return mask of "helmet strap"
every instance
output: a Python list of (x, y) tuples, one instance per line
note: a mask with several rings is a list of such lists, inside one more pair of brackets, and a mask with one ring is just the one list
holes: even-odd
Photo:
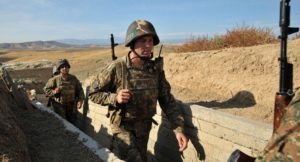
[(152, 52), (150, 57), (144, 57), (139, 54), (134, 50), (133, 46), (130, 46), (131, 51), (139, 58), (142, 60), (149, 60), (153, 58), (153, 52)]

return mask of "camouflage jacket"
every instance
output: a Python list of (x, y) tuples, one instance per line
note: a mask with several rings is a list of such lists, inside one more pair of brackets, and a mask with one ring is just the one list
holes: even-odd
[[(69, 74), (67, 80), (63, 80), (61, 75), (57, 75), (49, 79), (44, 88), (45, 94), (49, 97), (51, 97), (55, 99), (55, 101), (56, 101), (63, 104), (67, 104), (76, 100), (79, 101), (83, 101), (84, 97), (84, 93), (80, 82), (74, 75)], [(62, 91), (58, 94), (54, 94), (53, 91), (56, 88), (60, 88), (60, 91)]]
[[(145, 62), (142, 69), (138, 69), (132, 66), (128, 56), (124, 56), (123, 58), (118, 59), (113, 62), (99, 74), (92, 84), (90, 90), (89, 99), (94, 102), (103, 105), (108, 105), (111, 110), (115, 112), (122, 109), (122, 120), (151, 120), (156, 112), (157, 101), (158, 101), (163, 111), (171, 123), (176, 132), (183, 132), (183, 119), (180, 108), (176, 103), (176, 100), (170, 92), (171, 88), (170, 85), (166, 79), (162, 67), (162, 61), (153, 61), (153, 60)], [(133, 94), (129, 102), (126, 106), (117, 104), (116, 99), (117, 92), (122, 89), (129, 89)]]
[(286, 161), (293, 162), (299, 162), (300, 160), (300, 91), (299, 89), (287, 108), (286, 112), (283, 117), (281, 121), (280, 125), (276, 132), (273, 135), (270, 142), (268, 144), (264, 150), (263, 154), (258, 157), (256, 161), (259, 162), (279, 161), (286, 162)]

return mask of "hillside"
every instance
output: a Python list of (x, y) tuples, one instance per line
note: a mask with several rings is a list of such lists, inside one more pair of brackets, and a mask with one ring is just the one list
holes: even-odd
[(72, 47), (71, 45), (58, 42), (54, 41), (35, 41), (31, 42), (15, 43), (0, 43), (0, 49), (10, 50), (13, 49), (40, 49), (38, 50), (47, 49), (53, 49), (64, 48), (68, 48)]
[[(271, 123), (273, 119), (273, 107), (275, 94), (279, 87), (279, 66), (278, 61), (280, 47), (279, 44), (269, 44), (257, 46), (241, 48), (229, 48), (220, 50), (191, 53), (174, 53), (174, 47), (168, 46), (164, 47), (163, 53), (166, 76), (172, 87), (172, 92), (176, 98), (186, 103), (197, 104), (253, 119)], [(111, 61), (110, 48), (90, 48), (88, 49), (56, 50), (51, 51), (19, 50), (15, 51), (11, 50), (2, 50), (0, 56), (0, 60), (5, 63), (12, 63), (28, 61), (48, 60), (53, 61), (62, 58), (68, 58), (71, 64), (71, 73), (75, 74), (84, 82), (87, 78), (96, 74), (106, 65)], [(289, 41), (288, 48), (288, 58), (290, 62), (294, 63), (294, 87), (298, 87), (300, 83), (300, 76), (296, 72), (300, 67), (300, 39)], [(126, 54), (128, 49), (117, 45), (116, 53), (119, 57)], [(159, 46), (157, 46), (155, 53), (159, 50)]]
[[(174, 53), (169, 54), (165, 59), (166, 75), (173, 87), (173, 92), (177, 98), (189, 103), (193, 103), (232, 113), (241, 116), (257, 120), (268, 122), (272, 122), (273, 118), (274, 100), (275, 94), (279, 89), (279, 64), (278, 60), (280, 47), (279, 44), (269, 44), (257, 46), (241, 48), (231, 48), (219, 50), (193, 53), (182, 53), (178, 54)], [(294, 64), (294, 88), (299, 87), (300, 81), (300, 76), (297, 72), (300, 68), (300, 39), (288, 42), (288, 60)]]

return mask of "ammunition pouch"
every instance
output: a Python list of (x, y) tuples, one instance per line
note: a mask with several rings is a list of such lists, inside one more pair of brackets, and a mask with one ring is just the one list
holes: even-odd
[(58, 87), (60, 91), (60, 93), (56, 94), (55, 94), (54, 98), (55, 96), (55, 101), (56, 101), (64, 105), (70, 104), (70, 102), (74, 102), (76, 98), (75, 94), (76, 94), (75, 88), (75, 84), (74, 86), (71, 81), (62, 81), (64, 82), (60, 83)]
[(74, 102), (75, 98), (75, 90), (73, 89), (69, 89), (71, 90), (62, 90), (60, 97), (60, 103), (64, 104), (68, 104), (72, 102)]

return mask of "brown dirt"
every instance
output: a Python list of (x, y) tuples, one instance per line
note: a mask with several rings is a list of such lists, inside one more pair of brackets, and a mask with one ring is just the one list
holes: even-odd
[(30, 157), (32, 162), (52, 162), (56, 161), (75, 162), (101, 162), (101, 160), (90, 150), (77, 140), (78, 135), (65, 130), (64, 125), (52, 115), (46, 112), (42, 112), (36, 109), (30, 111), (22, 109), (17, 109), (13, 111), (15, 112), (17, 118), (18, 124), (23, 131), (27, 138), (29, 142)]
[(39, 111), (31, 106), (25, 93), (23, 93), (22, 89), (17, 89), (9, 76), (6, 72), (0, 70), (0, 126), (0, 161), (5, 162), (13, 161), (14, 162), (22, 161), (31, 162), (39, 162), (41, 161), (45, 162), (62, 161), (71, 162), (75, 161), (90, 162), (101, 162), (97, 156), (90, 150), (77, 140), (78, 135), (65, 130), (63, 123), (52, 115), (48, 113)]
[[(170, 82), (174, 87), (173, 91), (176, 97), (188, 103), (194, 103), (234, 114), (239, 116), (271, 123), (273, 120), (274, 98), (276, 93), (279, 89), (279, 64), (278, 60), (280, 47), (279, 44), (270, 44), (257, 46), (241, 48), (231, 48), (213, 51), (192, 53), (170, 54), (165, 58), (166, 75)], [(288, 60), (294, 64), (294, 87), (299, 87), (300, 81), (300, 76), (297, 72), (300, 68), (300, 39), (288, 42)]]

